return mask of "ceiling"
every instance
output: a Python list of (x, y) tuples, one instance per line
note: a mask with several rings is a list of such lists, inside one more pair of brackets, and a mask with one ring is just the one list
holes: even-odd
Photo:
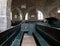
[(15, 7), (17, 7), (21, 9), (21, 5), (27, 4), (26, 5), (26, 9), (29, 9), (31, 7), (39, 8), (39, 9), (47, 7), (52, 5), (58, 1), (59, 0), (13, 0), (12, 3), (12, 9)]
[[(47, 14), (52, 11), (53, 12), (52, 10), (56, 7), (60, 5), (60, 1), (58, 0), (12, 0), (12, 8), (11, 8), (13, 12), (16, 7), (17, 9), (22, 11), (25, 12), (29, 11), (29, 9), (35, 8), (41, 10), (45, 15), (49, 15)], [(21, 8), (22, 4), (23, 6), (25, 3), (26, 7), (27, 8)], [(55, 9), (55, 11), (56, 11), (56, 10)]]

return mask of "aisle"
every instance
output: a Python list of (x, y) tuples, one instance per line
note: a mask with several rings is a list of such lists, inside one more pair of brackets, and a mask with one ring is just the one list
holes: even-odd
[(20, 46), (36, 46), (35, 40), (34, 40), (33, 36), (26, 35), (25, 34), (23, 38), (22, 45)]

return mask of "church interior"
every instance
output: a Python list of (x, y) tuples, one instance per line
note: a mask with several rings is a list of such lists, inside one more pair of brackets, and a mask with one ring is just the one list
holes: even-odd
[(60, 0), (0, 0), (0, 46), (60, 46), (60, 15), (59, 17), (60, 13)]

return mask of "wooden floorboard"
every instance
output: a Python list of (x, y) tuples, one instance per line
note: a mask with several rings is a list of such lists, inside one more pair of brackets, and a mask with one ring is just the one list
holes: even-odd
[(33, 36), (26, 35), (25, 34), (23, 38), (22, 45), (20, 46), (36, 46), (35, 40), (34, 40)]

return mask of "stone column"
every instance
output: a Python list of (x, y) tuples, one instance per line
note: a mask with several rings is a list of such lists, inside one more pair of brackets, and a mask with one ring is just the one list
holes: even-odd
[(20, 11), (20, 20), (22, 20), (22, 13)]
[[(11, 20), (10, 20), (10, 8), (9, 7), (10, 5), (7, 3), (9, 0), (0, 0), (0, 32), (2, 32), (11, 27)], [(11, 2), (10, 3), (11, 4)], [(11, 0), (10, 0), (11, 1)]]
[(10, 18), (12, 21), (12, 12), (10, 12)]

